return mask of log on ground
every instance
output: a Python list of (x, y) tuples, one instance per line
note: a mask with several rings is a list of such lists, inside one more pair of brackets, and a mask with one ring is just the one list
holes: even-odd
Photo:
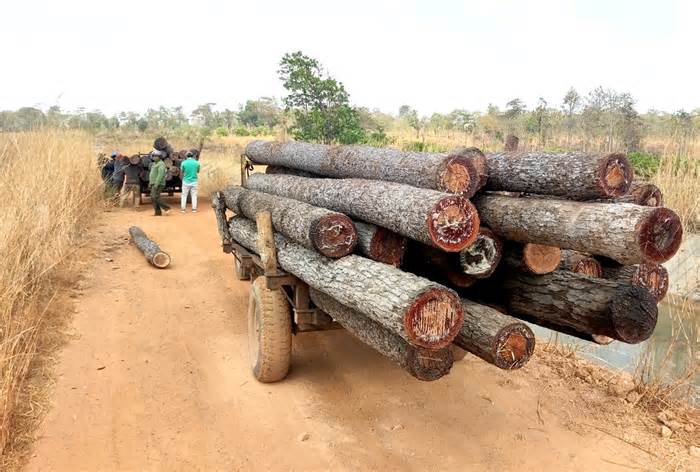
[(387, 148), (376, 148), (368, 146), (333, 146), (292, 141), (284, 142), (268, 142), (259, 140), (249, 143), (246, 147), (245, 154), (253, 163), (280, 166), (307, 171), (319, 175), (338, 178), (380, 179), (409, 185), (417, 187), (465, 195), (468, 199), (476, 192), (479, 178), (470, 160), (458, 155), (410, 152)]
[(147, 261), (154, 266), (158, 268), (165, 268), (170, 264), (171, 260), (170, 256), (161, 250), (157, 243), (147, 237), (146, 233), (140, 228), (135, 226), (129, 227), (129, 232), (131, 239), (138, 248), (144, 255)]
[(458, 252), (476, 240), (479, 226), (479, 216), (473, 205), (464, 197), (396, 183), (373, 180), (351, 179), (314, 179), (285, 175), (271, 175), (255, 173), (248, 178), (246, 188), (281, 196), (342, 213), (354, 218), (387, 228), (399, 234), (447, 251)]
[(354, 221), (355, 227), (357, 231), (358, 241), (356, 247), (360, 253), (376, 261), (399, 267), (403, 259), (407, 245), (407, 239), (383, 227), (359, 221)]
[(260, 211), (270, 211), (272, 218), (273, 227), (284, 236), (306, 247), (317, 251), (327, 257), (336, 258), (343, 257), (353, 252), (357, 241), (357, 233), (353, 222), (344, 214), (313, 206), (303, 202), (261, 192), (249, 190), (239, 186), (227, 186), (223, 191), (226, 207), (237, 214), (253, 220)]
[(474, 200), (482, 222), (505, 239), (555, 246), (611, 258), (622, 264), (634, 264), (644, 262), (664, 262), (675, 254), (681, 243), (683, 230), (679, 217), (670, 209), (646, 207), (632, 204), (589, 203), (537, 198), (518, 198), (495, 195), (483, 195)]
[(531, 275), (518, 272), (511, 272), (504, 274), (502, 285), (494, 290), (502, 290), (502, 296), (506, 301), (508, 312), (514, 316), (551, 327), (561, 326), (581, 333), (603, 335), (628, 343), (633, 344), (646, 340), (652, 333), (655, 327), (658, 313), (655, 299), (647, 290), (619, 281), (593, 278), (583, 275), (559, 270), (545, 275)]
[(578, 152), (556, 153), (532, 152), (503, 152), (486, 155), (489, 177), (487, 188), (491, 190), (497, 190), (559, 196), (563, 198), (579, 200), (620, 197), (629, 191), (633, 177), (633, 170), (631, 164), (623, 154), (613, 154), (601, 155)]
[(529, 360), (534, 351), (535, 345), (535, 337), (531, 329), (523, 322), (487, 306), (462, 299), (462, 305), (465, 317), (463, 326), (454, 341), (456, 345), (465, 350), (502, 369), (511, 370), (520, 368)]
[(415, 378), (424, 381), (431, 381), (436, 380), (447, 374), (451, 368), (453, 363), (452, 350), (448, 347), (437, 350), (431, 350), (413, 346), (396, 334), (357, 311), (345, 306), (326, 294), (314, 289), (310, 289), (310, 296), (315, 305), (330, 316), (349, 332), (361, 341), (395, 362)]
[[(341, 303), (358, 311), (381, 324), (413, 345), (430, 349), (438, 349), (448, 346), (457, 334), (463, 321), (463, 313), (459, 299), (453, 291), (423, 278), (402, 271), (389, 265), (376, 262), (360, 256), (350, 255), (340, 259), (330, 259), (289, 240), (276, 232), (275, 237), (278, 263), (282, 269), (296, 276), (312, 287), (329, 295)], [(250, 220), (236, 216), (231, 219), (229, 226), (230, 234), (236, 242), (258, 254), (256, 224)]]
[(602, 276), (607, 279), (612, 279), (638, 286), (648, 290), (659, 303), (666, 296), (669, 285), (669, 275), (667, 270), (660, 264), (646, 263), (624, 266), (613, 264), (607, 264), (603, 266), (602, 272)]
[(566, 249), (561, 251), (561, 262), (560, 267), (561, 269), (598, 278), (602, 277), (603, 273), (602, 267), (599, 261), (587, 254), (576, 251)]

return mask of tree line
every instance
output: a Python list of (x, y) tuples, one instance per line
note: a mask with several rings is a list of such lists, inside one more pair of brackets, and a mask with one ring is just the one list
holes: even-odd
[(379, 110), (353, 106), (343, 83), (331, 77), (318, 61), (299, 52), (285, 54), (281, 60), (278, 75), (288, 93), (280, 100), (269, 96), (249, 101), (234, 110), (217, 108), (216, 103), (204, 103), (188, 114), (181, 107), (150, 109), (144, 113), (122, 112), (108, 116), (98, 110), (80, 109), (68, 112), (52, 105), (47, 111), (30, 106), (11, 111), (0, 111), (0, 130), (16, 131), (45, 126), (73, 129), (100, 130), (120, 129), (147, 132), (184, 133), (196, 129), (203, 135), (268, 135), (283, 129), (297, 139), (327, 143), (388, 145), (393, 140), (387, 133), (401, 131), (414, 134), (417, 143), (438, 135), (452, 137), (471, 134), (472, 141), (492, 144), (503, 141), (508, 134), (514, 134), (542, 148), (571, 148), (602, 151), (620, 150), (629, 152), (641, 150), (646, 141), (660, 138), (674, 146), (673, 153), (686, 155), (700, 128), (700, 109), (670, 113), (654, 110), (641, 114), (635, 108), (635, 99), (629, 94), (599, 87), (583, 95), (572, 87), (556, 105), (541, 98), (530, 108), (519, 97), (508, 101), (502, 109), (496, 105), (489, 105), (485, 112), (462, 109), (422, 116), (409, 105), (401, 106), (396, 113), (386, 113)]

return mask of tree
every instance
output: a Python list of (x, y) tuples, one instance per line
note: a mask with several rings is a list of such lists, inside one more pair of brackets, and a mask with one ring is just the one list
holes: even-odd
[(546, 147), (546, 142), (547, 132), (551, 126), (550, 113), (547, 107), (547, 103), (544, 98), (540, 97), (538, 101), (538, 105), (532, 113), (528, 121), (527, 128), (528, 132), (538, 135), (539, 139), (539, 143), (541, 147)]
[(421, 126), (421, 121), (416, 110), (407, 105), (402, 105), (399, 109), (399, 118), (403, 120), (407, 125), (415, 130), (417, 134), (415, 135), (418, 137), (420, 132)]
[(349, 96), (343, 85), (324, 72), (319, 62), (299, 52), (285, 54), (280, 63), (279, 75), (288, 94), (284, 99), (285, 109), (293, 114), (294, 122), (290, 131), (295, 138), (329, 144), (336, 142), (346, 144), (361, 142), (365, 136), (361, 127), (357, 111), (349, 105)]
[(282, 111), (274, 98), (268, 97), (262, 97), (257, 100), (248, 100), (238, 113), (238, 118), (243, 125), (250, 127), (258, 127), (265, 126), (272, 128), (280, 124)]
[(572, 86), (567, 92), (563, 99), (562, 109), (563, 109), (565, 116), (565, 126), (567, 130), (567, 146), (570, 145), (573, 130), (576, 126), (575, 115), (580, 105), (581, 98), (577, 91)]

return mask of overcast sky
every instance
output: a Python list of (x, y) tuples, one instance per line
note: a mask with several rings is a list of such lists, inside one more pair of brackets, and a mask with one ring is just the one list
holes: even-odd
[(110, 113), (122, 110), (142, 111), (156, 106), (183, 106), (187, 111), (202, 103), (215, 102), (218, 108), (235, 107), (253, 97), (284, 95), (276, 72), (282, 54), (298, 50), (319, 60), (335, 78), (344, 82), (354, 104), (396, 113), (400, 105), (409, 104), (424, 114), (455, 109), (484, 110), (490, 102), (503, 108), (507, 101), (518, 96), (532, 107), (540, 96), (557, 107), (569, 86), (574, 86), (582, 94), (599, 85), (630, 93), (638, 100), (638, 109), (689, 110), (700, 107), (700, 32), (700, 1), (595, 0), (577, 1), (555, 0), (414, 1), (352, 0), (347, 1), (277, 0), (218, 1), (212, 0), (55, 0), (1, 0), (0, 109), (57, 105), (69, 110), (81, 106)]

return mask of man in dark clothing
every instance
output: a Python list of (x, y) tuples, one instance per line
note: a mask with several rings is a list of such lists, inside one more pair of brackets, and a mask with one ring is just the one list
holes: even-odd
[(124, 171), (128, 163), (126, 157), (119, 153), (114, 160), (114, 170), (111, 178), (112, 186), (115, 192), (115, 193), (119, 192), (122, 188), (124, 181)]
[(165, 185), (166, 175), (166, 168), (165, 164), (162, 160), (160, 154), (152, 153), (153, 164), (152, 165), (149, 174), (149, 183), (151, 200), (154, 208), (155, 216), (162, 216), (161, 208), (167, 216), (171, 208), (161, 200), (161, 193)]
[(140, 180), (139, 176), (141, 169), (140, 158), (137, 154), (128, 159), (126, 167), (124, 169), (125, 178), (124, 185), (121, 191), (120, 203), (120, 207), (123, 207), (126, 200), (131, 195), (131, 206), (141, 206), (141, 201)]

